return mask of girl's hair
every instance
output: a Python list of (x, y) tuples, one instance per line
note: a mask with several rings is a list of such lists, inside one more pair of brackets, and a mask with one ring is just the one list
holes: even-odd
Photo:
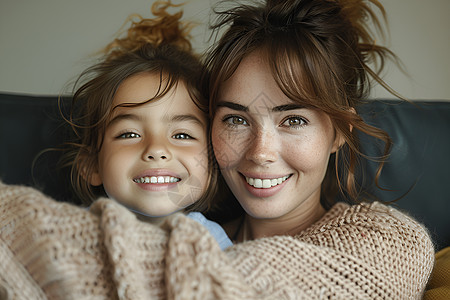
[[(264, 55), (271, 69), (275, 81), (287, 97), (307, 107), (323, 111), (330, 117), (335, 129), (346, 141), (345, 145), (332, 156), (322, 186), (322, 204), (328, 208), (334, 203), (338, 193), (355, 202), (361, 195), (355, 179), (355, 171), (359, 157), (366, 157), (359, 150), (357, 132), (362, 132), (384, 141), (384, 155), (376, 159), (380, 162), (376, 176), (377, 187), (380, 173), (391, 146), (391, 141), (387, 133), (365, 123), (353, 109), (367, 96), (370, 87), (369, 76), (396, 95), (382, 80), (379, 76), (386, 58), (396, 58), (394, 54), (386, 48), (376, 45), (366, 22), (371, 20), (382, 34), (382, 29), (378, 17), (372, 9), (372, 5), (379, 9), (384, 18), (385, 12), (381, 4), (376, 0), (288, 0), (284, 1), (268, 0), (263, 4), (254, 6), (244, 5), (218, 12), (218, 22), (211, 28), (217, 30), (226, 25), (230, 25), (206, 59), (204, 76), (205, 92), (209, 94), (210, 102), (210, 111), (213, 117), (221, 84), (230, 78), (244, 57), (257, 50)], [(369, 67), (369, 62), (379, 66), (374, 71)]]
[[(208, 101), (201, 93), (199, 84), (202, 66), (198, 56), (193, 53), (189, 38), (191, 24), (181, 22), (182, 12), (170, 14), (166, 11), (168, 7), (175, 7), (170, 1), (156, 1), (151, 8), (155, 19), (146, 19), (136, 14), (138, 21), (132, 21), (125, 37), (116, 39), (104, 49), (105, 55), (101, 61), (87, 69), (80, 75), (75, 86), (77, 88), (79, 82), (83, 82), (73, 95), (70, 110), (67, 119), (76, 135), (76, 142), (70, 144), (70, 148), (65, 157), (65, 162), (71, 165), (71, 181), (75, 191), (82, 200), (89, 203), (97, 197), (104, 194), (103, 187), (98, 190), (89, 184), (91, 176), (97, 167), (98, 155), (101, 148), (107, 123), (113, 110), (113, 99), (121, 83), (132, 75), (144, 72), (159, 74), (160, 84), (157, 94), (152, 98), (138, 104), (123, 104), (120, 106), (138, 106), (162, 97), (181, 81), (185, 84), (192, 101), (206, 114), (208, 114)], [(209, 187), (203, 196), (196, 204), (196, 209), (203, 209), (206, 204), (206, 199), (211, 199), (215, 193), (215, 183), (217, 171), (213, 169), (212, 151), (208, 145), (208, 157)]]

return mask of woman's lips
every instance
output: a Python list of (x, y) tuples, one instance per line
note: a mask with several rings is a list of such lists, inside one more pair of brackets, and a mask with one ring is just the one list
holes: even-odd
[(265, 189), (273, 187), (281, 184), (285, 181), (291, 176), (289, 175), (285, 175), (285, 176), (268, 179), (269, 178), (255, 178), (244, 176), (248, 184), (256, 188), (261, 188)]
[(261, 197), (264, 198), (272, 196), (279, 192), (285, 185), (286, 183), (292, 175), (292, 174), (281, 176), (248, 176), (241, 174), (245, 182), (245, 186), (248, 191), (253, 195), (257, 197)]

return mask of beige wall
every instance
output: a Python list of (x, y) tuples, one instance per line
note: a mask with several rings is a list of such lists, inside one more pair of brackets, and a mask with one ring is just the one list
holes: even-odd
[[(150, 1), (138, 0), (0, 0), (0, 91), (37, 94), (56, 94), (67, 91), (67, 87), (77, 74), (93, 62), (95, 52), (111, 40), (129, 14), (137, 12), (150, 17)], [(389, 84), (404, 96), (414, 99), (450, 99), (450, 17), (450, 0), (383, 0), (390, 23), (390, 35), (386, 42), (401, 58), (408, 72), (408, 76), (400, 72), (395, 66), (389, 65), (384, 77)], [(211, 4), (215, 0), (190, 0), (185, 7), (185, 17), (200, 23), (194, 32), (195, 44), (200, 52), (208, 46), (206, 27)], [(372, 97), (393, 97), (377, 87)]]

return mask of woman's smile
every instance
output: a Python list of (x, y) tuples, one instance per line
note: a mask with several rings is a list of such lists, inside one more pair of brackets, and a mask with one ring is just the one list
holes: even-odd
[(254, 178), (245, 176), (246, 182), (251, 186), (255, 188), (269, 189), (270, 188), (280, 185), (287, 180), (290, 176), (291, 175), (285, 175), (287, 176), (277, 177), (270, 177), (272, 176), (261, 178)]
[(248, 192), (254, 196), (260, 198), (267, 198), (275, 195), (286, 186), (288, 180), (290, 179), (291, 175), (279, 176), (266, 176), (252, 177), (248, 177), (243, 175), (245, 182), (245, 186)]

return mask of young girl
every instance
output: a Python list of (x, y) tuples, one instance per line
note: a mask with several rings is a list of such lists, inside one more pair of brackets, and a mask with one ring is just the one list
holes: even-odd
[[(103, 61), (89, 68), (80, 76), (79, 81), (87, 80), (74, 94), (69, 121), (79, 139), (67, 156), (72, 162), (72, 183), (79, 196), (87, 202), (94, 200), (103, 193), (132, 210), (140, 219), (153, 223), (160, 223), (166, 216), (192, 205), (196, 209), (203, 209), (215, 193), (216, 173), (213, 169), (208, 137), (207, 99), (203, 97), (198, 88), (201, 66), (198, 58), (193, 54), (188, 37), (190, 24), (180, 22), (182, 12), (172, 15), (165, 11), (172, 3), (159, 1), (154, 3), (152, 9), (155, 19), (142, 19), (138, 22), (133, 22), (125, 38), (117, 39), (106, 47), (106, 56)], [(224, 248), (230, 245), (229, 239), (217, 224), (206, 220), (199, 212), (193, 212), (188, 215), (208, 227)]]

